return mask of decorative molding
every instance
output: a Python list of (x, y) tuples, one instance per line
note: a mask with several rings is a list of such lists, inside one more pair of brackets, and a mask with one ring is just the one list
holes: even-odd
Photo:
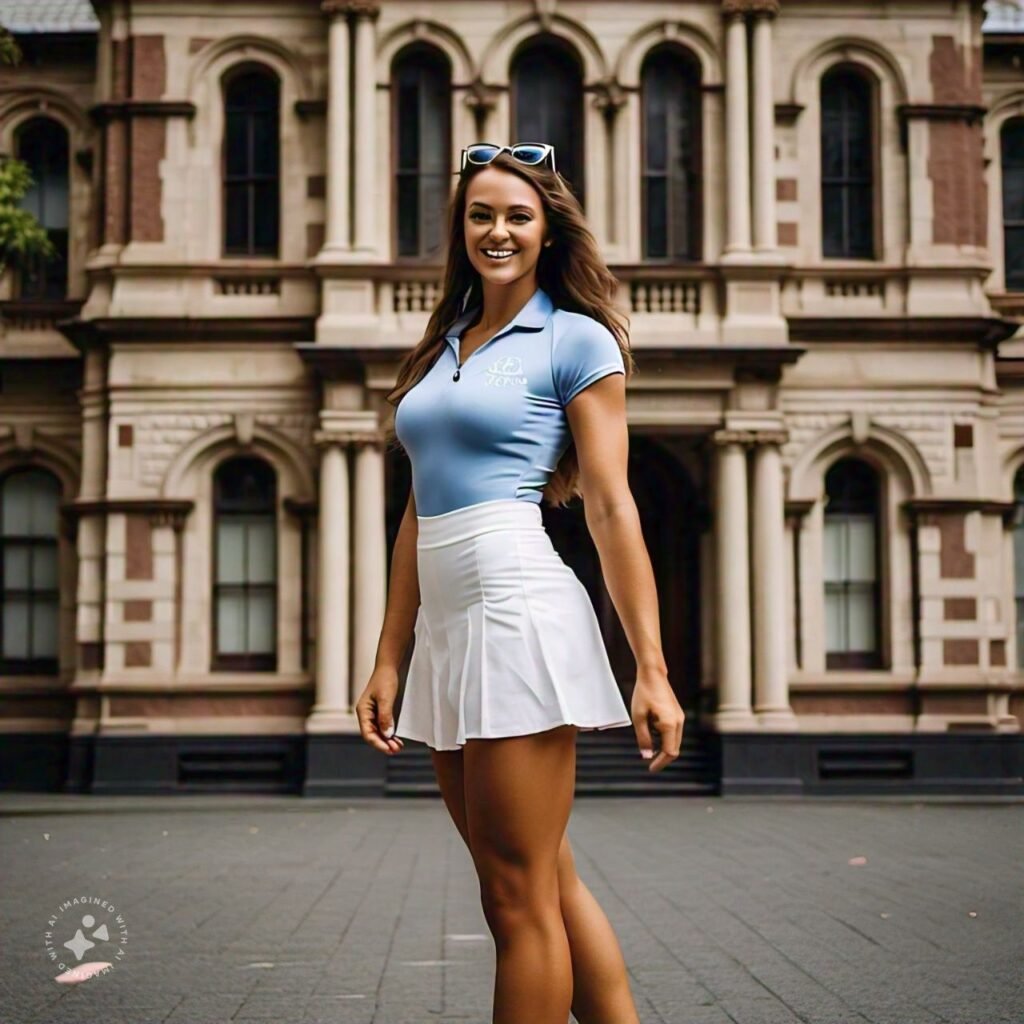
[(61, 512), (68, 519), (76, 522), (79, 518), (89, 515), (106, 515), (115, 514), (146, 515), (153, 526), (170, 526), (179, 532), (196, 504), (191, 500), (165, 499), (158, 498), (102, 499), (80, 499), (64, 503), (60, 506)]
[(780, 446), (786, 444), (789, 440), (789, 432), (783, 428), (777, 429), (760, 429), (754, 431), (754, 443), (758, 445), (776, 445)]
[(107, 102), (96, 104), (89, 108), (88, 113), (95, 123), (102, 125), (117, 120), (138, 117), (162, 117), (166, 118), (183, 117), (191, 120), (195, 116), (197, 109), (196, 104), (185, 100), (124, 100), (117, 102)]
[(297, 117), (302, 120), (307, 120), (312, 117), (321, 117), (326, 115), (327, 111), (327, 103), (326, 99), (301, 99), (294, 102), (294, 110)]
[(250, 448), (254, 439), (256, 417), (252, 412), (237, 412), (232, 416), (236, 442), (243, 448)]
[(902, 341), (964, 344), (972, 341), (983, 348), (995, 348), (999, 343), (1008, 339), (1019, 329), (1020, 323), (995, 317), (895, 317), (891, 316), (865, 317), (836, 316), (832, 317), (792, 316), (788, 318), (790, 339), (801, 342), (849, 342), (853, 337), (859, 341), (880, 342)]
[(384, 438), (379, 431), (365, 427), (343, 427), (315, 431), (313, 438), (314, 446), (321, 451), (327, 448), (335, 446), (380, 445), (384, 443)]
[(905, 103), (897, 106), (896, 111), (902, 123), (912, 119), (929, 120), (982, 122), (989, 109), (983, 105), (963, 104), (915, 104)]
[(776, 17), (780, 12), (781, 5), (780, 0), (722, 0), (722, 14), (728, 16), (741, 16), (747, 14), (758, 16)]
[(594, 95), (593, 105), (610, 121), (628, 101), (628, 91), (621, 86), (613, 74), (594, 82), (590, 88)]
[(930, 496), (907, 499), (900, 505), (914, 520), (917, 525), (935, 525), (935, 515), (954, 514), (962, 515), (975, 511), (988, 515), (998, 515), (1002, 518), (1004, 525), (1009, 525), (1013, 518), (1016, 502), (968, 497), (940, 497)]
[(797, 103), (779, 103), (774, 106), (775, 121), (779, 124), (791, 125), (795, 123), (805, 108), (803, 104)]
[(138, 317), (61, 320), (56, 323), (56, 328), (81, 350), (96, 342), (111, 341), (141, 342), (154, 341), (234, 341), (274, 343), (308, 341), (315, 337), (315, 317), (282, 317), (247, 316), (243, 317)]
[(478, 117), (491, 112), (496, 107), (502, 88), (486, 84), (478, 75), (465, 88), (464, 104)]
[(737, 444), (747, 447), (754, 445), (757, 431), (751, 430), (745, 430), (729, 428), (723, 428), (714, 431), (710, 436), (712, 441), (717, 445), (725, 446), (726, 445)]
[(323, 12), (330, 15), (349, 16), (356, 18), (364, 17), (376, 20), (380, 13), (380, 3), (375, 0), (322, 0), (320, 7)]

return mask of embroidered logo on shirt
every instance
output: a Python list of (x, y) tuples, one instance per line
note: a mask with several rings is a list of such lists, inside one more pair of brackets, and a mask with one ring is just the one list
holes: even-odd
[(505, 387), (523, 384), (527, 384), (527, 377), (522, 374), (521, 358), (514, 356), (507, 356), (496, 359), (486, 371), (484, 381), (488, 385), (498, 387)]

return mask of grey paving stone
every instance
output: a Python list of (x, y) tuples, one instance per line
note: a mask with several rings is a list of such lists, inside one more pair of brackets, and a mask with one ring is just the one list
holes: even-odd
[[(0, 796), (0, 915), (4, 968), (0, 975), (0, 1020), (5, 1024), (222, 1024), (231, 1020), (350, 1024), (488, 1023), (495, 959), (471, 859), (439, 800), (132, 799)], [(620, 940), (642, 1024), (1020, 1024), (1024, 995), (1019, 973), (1024, 951), (1020, 921), (1022, 808), (1020, 800), (587, 800), (577, 801), (569, 824), (578, 870), (604, 908)], [(76, 895), (112, 899), (129, 923), (126, 957), (110, 974), (79, 986), (58, 986), (44, 947), (45, 922), (56, 906)]]

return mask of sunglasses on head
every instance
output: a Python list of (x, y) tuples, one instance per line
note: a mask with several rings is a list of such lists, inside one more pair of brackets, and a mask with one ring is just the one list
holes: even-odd
[(461, 156), (460, 176), (470, 165), (481, 166), (489, 164), (502, 152), (507, 152), (520, 163), (531, 166), (538, 166), (547, 163), (554, 174), (555, 170), (554, 148), (551, 144), (529, 143), (519, 143), (509, 146), (501, 146), (485, 143), (476, 143), (463, 148)]

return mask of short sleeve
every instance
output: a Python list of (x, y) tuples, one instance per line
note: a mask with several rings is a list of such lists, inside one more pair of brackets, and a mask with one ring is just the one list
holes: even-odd
[(582, 390), (599, 379), (612, 373), (626, 373), (623, 358), (615, 337), (609, 329), (594, 319), (583, 315), (575, 315), (555, 334), (553, 356), (553, 375), (556, 394), (564, 407)]

